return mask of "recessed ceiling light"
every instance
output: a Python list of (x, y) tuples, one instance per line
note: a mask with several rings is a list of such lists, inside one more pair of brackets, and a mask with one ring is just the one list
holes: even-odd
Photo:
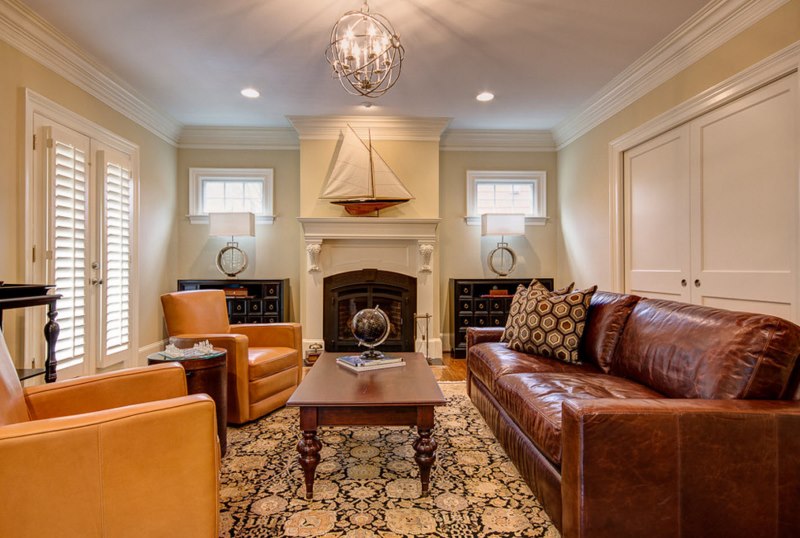
[(361, 107), (365, 109), (369, 109), (374, 107), (374, 104), (370, 102), (362, 102), (360, 105)]
[(241, 90), (241, 95), (242, 95), (248, 98), (257, 98), (260, 96), (260, 92), (257, 90), (253, 88), (248, 87)]
[(494, 94), (489, 92), (482, 92), (476, 96), (477, 101), (486, 102), (490, 101), (494, 99)]

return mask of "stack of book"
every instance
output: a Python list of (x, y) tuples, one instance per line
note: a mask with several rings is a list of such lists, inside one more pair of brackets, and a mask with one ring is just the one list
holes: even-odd
[(367, 360), (362, 359), (360, 355), (350, 355), (336, 358), (337, 364), (352, 371), (359, 372), (404, 366), (404, 362), (402, 358), (398, 357), (384, 357), (383, 359)]

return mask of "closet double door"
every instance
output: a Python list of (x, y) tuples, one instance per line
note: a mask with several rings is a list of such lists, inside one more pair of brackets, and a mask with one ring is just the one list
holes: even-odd
[(798, 321), (798, 219), (799, 193), (798, 84), (797, 73), (774, 82), (631, 149), (624, 153), (625, 260), (626, 292), (644, 296), (669, 299), (727, 309), (772, 314), (794, 321)]

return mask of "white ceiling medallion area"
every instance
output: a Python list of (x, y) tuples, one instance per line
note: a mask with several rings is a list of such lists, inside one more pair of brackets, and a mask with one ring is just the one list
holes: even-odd
[[(0, 39), (14, 47), (169, 143), (178, 146), (187, 131), (186, 144), (201, 143), (211, 147), (227, 147), (239, 136), (249, 139), (255, 148), (275, 143), (285, 148), (289, 129), (260, 130), (240, 129), (235, 137), (236, 129), (185, 126), (168, 115), (156, 109), (110, 70), (82, 50), (69, 38), (18, 0), (0, 0)], [(556, 148), (561, 148), (598, 125), (725, 42), (787, 2), (789, 0), (714, 0), (707, 5), (614, 79), (570, 117), (556, 126), (553, 130)], [(469, 147), (462, 141), (470, 139), (470, 134), (453, 135), (462, 140), (451, 147)], [(536, 131), (527, 131), (525, 136), (539, 137)], [(443, 149), (449, 149), (446, 136), (442, 141)], [(490, 137), (496, 143), (498, 136)]]

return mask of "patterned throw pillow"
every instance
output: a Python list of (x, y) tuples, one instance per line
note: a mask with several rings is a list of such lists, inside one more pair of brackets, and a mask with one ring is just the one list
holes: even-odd
[(584, 330), (586, 317), (592, 296), (598, 287), (594, 286), (588, 289), (575, 291), (564, 295), (542, 295), (526, 302), (520, 315), (525, 317), (525, 324), (517, 330), (514, 338), (509, 341), (509, 348), (527, 353), (550, 357), (570, 363), (579, 363), (578, 347)]
[(518, 331), (525, 324), (524, 305), (531, 299), (546, 295), (562, 295), (568, 293), (573, 290), (574, 282), (566, 287), (551, 292), (540, 282), (535, 278), (526, 289), (523, 285), (519, 285), (514, 296), (510, 307), (505, 329), (501, 337), (501, 342), (510, 342), (512, 338), (515, 338)]

